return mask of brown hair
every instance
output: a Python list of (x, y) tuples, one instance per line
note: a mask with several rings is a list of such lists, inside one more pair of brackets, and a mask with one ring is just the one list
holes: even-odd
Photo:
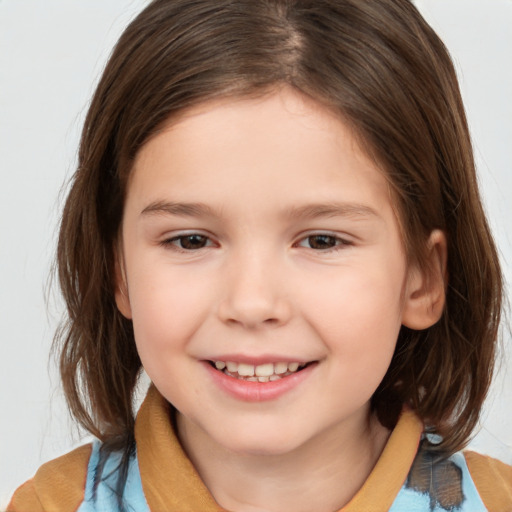
[(141, 365), (136, 349), (131, 322), (118, 313), (114, 298), (114, 249), (120, 226), (127, 180), (135, 154), (167, 119), (186, 108), (211, 98), (263, 94), (284, 83), (324, 104), (349, 122), (367, 150), (385, 171), (394, 191), (408, 257), (424, 265), (427, 239), (433, 229), (442, 229), (448, 238), (448, 283), (445, 309), (439, 323), (421, 332), (402, 328), (390, 368), (371, 401), (383, 425), (392, 426), (403, 403), (407, 403), (444, 439), (438, 448), (450, 453), (464, 446), (474, 428), (491, 379), (502, 299), (502, 283), (497, 254), (480, 201), (470, 139), (454, 68), (444, 45), (409, 0), (155, 0), (130, 24), (115, 47), (91, 103), (82, 134), (78, 165), (64, 210), (58, 247), (58, 275), (70, 318), (55, 337), (65, 393), (73, 415), (81, 425), (113, 449), (133, 444), (133, 393)]

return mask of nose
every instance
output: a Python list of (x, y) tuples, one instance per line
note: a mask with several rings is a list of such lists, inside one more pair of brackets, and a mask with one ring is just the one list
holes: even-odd
[(283, 325), (288, 322), (291, 316), (292, 308), (286, 292), (285, 280), (281, 267), (275, 258), (266, 257), (253, 250), (248, 254), (242, 255), (227, 262), (227, 270), (223, 277), (222, 296), (219, 307), (219, 317), (224, 323), (242, 326), (248, 329), (255, 329)]

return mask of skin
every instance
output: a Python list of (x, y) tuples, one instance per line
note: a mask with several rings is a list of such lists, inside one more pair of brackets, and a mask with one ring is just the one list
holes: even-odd
[[(297, 510), (334, 511), (345, 505), (363, 484), (383, 449), (389, 434), (370, 412), (369, 400), (388, 369), (401, 325), (423, 329), (435, 323), (442, 312), (444, 292), (445, 240), (441, 232), (431, 233), (431, 257), (438, 272), (429, 282), (417, 268), (408, 266), (386, 178), (377, 165), (362, 152), (349, 128), (338, 118), (311, 100), (285, 87), (262, 98), (214, 101), (192, 108), (166, 126), (139, 151), (129, 182), (122, 226), (122, 254), (118, 268), (117, 305), (124, 316), (132, 318), (137, 346), (145, 370), (163, 396), (176, 407), (179, 439), (217, 502), (228, 510), (243, 512)], [(275, 399), (253, 402), (231, 396), (214, 383), (204, 360), (222, 360), (227, 353), (231, 359), (315, 362), (307, 377)], [(175, 207), (175, 203), (201, 203), (210, 208), (208, 212)], [(330, 206), (322, 210), (307, 208), (318, 204)]]

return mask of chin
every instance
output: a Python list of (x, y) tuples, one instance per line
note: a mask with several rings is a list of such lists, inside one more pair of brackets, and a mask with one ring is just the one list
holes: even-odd
[(300, 439), (291, 434), (289, 430), (281, 430), (281, 433), (275, 429), (270, 430), (266, 429), (257, 429), (257, 431), (249, 431), (242, 429), (235, 434), (233, 431), (229, 431), (227, 436), (222, 436), (222, 438), (217, 438), (217, 442), (233, 453), (250, 456), (281, 456), (292, 452), (301, 446), (307, 443), (307, 439)]
[(250, 456), (265, 456), (269, 457), (274, 456), (282, 456), (292, 452), (297, 446), (287, 443), (285, 444), (283, 439), (279, 440), (275, 440), (275, 442), (269, 442), (268, 438), (263, 438), (258, 440), (241, 440), (236, 444), (232, 442), (226, 447), (236, 454)]

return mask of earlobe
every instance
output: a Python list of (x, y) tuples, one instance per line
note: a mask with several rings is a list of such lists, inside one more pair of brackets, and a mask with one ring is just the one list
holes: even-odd
[(115, 299), (117, 307), (120, 312), (125, 318), (130, 319), (132, 318), (131, 306), (130, 304), (124, 262), (116, 253), (115, 258)]
[(411, 268), (405, 290), (404, 305), (402, 316), (402, 324), (410, 329), (421, 330), (433, 326), (441, 317), (445, 303), (445, 294), (447, 279), (447, 243), (445, 234), (440, 230), (433, 230), (428, 241), (428, 270), (416, 268)]

